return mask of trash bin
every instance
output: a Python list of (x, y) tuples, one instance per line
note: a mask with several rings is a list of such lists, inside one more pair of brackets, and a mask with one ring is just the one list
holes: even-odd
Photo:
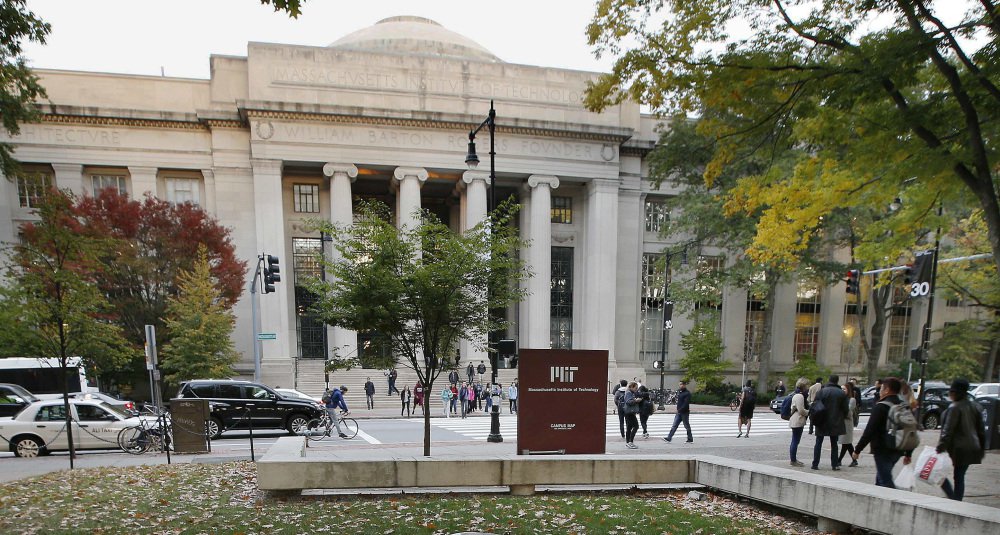
[(170, 405), (172, 432), (174, 449), (174, 453), (204, 453), (210, 451), (206, 426), (209, 416), (209, 405), (208, 400), (202, 399), (176, 398), (171, 400)]
[(976, 401), (983, 407), (983, 417), (986, 434), (986, 438), (984, 446), (985, 450), (996, 449), (1000, 449), (1000, 399), (996, 398), (981, 398)]

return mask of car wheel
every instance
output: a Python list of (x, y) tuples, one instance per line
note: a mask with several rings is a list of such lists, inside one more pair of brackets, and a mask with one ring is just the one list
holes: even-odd
[(16, 438), (11, 443), (11, 449), (16, 457), (31, 458), (39, 456), (43, 450), (41, 443), (37, 438), (25, 436)]
[(939, 424), (939, 415), (935, 413), (931, 413), (924, 416), (923, 425), (925, 429), (936, 429)]
[(206, 424), (207, 428), (207, 433), (210, 440), (215, 440), (221, 437), (222, 432), (223, 428), (221, 420), (214, 416), (210, 417)]
[(287, 425), (288, 432), (292, 435), (298, 435), (302, 433), (302, 430), (308, 428), (309, 420), (306, 416), (299, 414), (290, 415)]

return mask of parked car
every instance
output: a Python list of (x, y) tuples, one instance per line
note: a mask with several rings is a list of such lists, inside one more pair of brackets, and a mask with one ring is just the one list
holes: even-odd
[(794, 394), (788, 394), (784, 396), (777, 397), (770, 402), (770, 407), (773, 412), (780, 415), (782, 405), (785, 399)]
[[(0, 418), (0, 435), (9, 439), (9, 449), (18, 457), (35, 457), (59, 450), (68, 450), (67, 435), (65, 431), (65, 406), (63, 400), (40, 400), (31, 403), (12, 418)], [(73, 419), (72, 432), (75, 449), (118, 449), (117, 436), (123, 428), (141, 424), (143, 418), (133, 416), (119, 408), (98, 400), (71, 399), (70, 404)]]
[(1000, 383), (981, 383), (981, 384), (970, 386), (969, 394), (972, 399), (990, 397), (995, 398), (1000, 397)]
[(325, 409), (313, 401), (281, 394), (264, 385), (247, 381), (231, 380), (194, 380), (182, 383), (176, 398), (202, 398), (210, 401), (210, 416), (208, 424), (208, 431), (211, 439), (218, 439), (224, 431), (232, 429), (247, 429), (251, 422), (255, 429), (286, 429), (291, 435), (307, 425), (310, 420), (321, 417)]
[(940, 386), (925, 386), (926, 392), (924, 396), (923, 405), (920, 422), (925, 429), (935, 429), (939, 427), (941, 423), (943, 414), (951, 403), (949, 395), (949, 388)]
[(875, 386), (873, 385), (865, 388), (861, 393), (861, 400), (859, 412), (862, 413), (870, 413), (878, 399), (879, 393)]
[(0, 417), (11, 417), (16, 415), (25, 407), (33, 402), (38, 401), (38, 398), (19, 385), (7, 383), (0, 383)]

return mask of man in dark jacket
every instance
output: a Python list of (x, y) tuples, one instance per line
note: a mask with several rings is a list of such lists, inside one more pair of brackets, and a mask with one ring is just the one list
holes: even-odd
[(687, 389), (688, 382), (682, 379), (677, 394), (677, 407), (675, 416), (672, 427), (668, 435), (663, 440), (669, 443), (682, 422), (687, 433), (687, 443), (693, 443), (693, 437), (689, 421), (691, 392)]
[(475, 381), (474, 380), (475, 372), (475, 368), (471, 362), (468, 365), (466, 370), (467, 374), (468, 381), (470, 384)]
[(876, 485), (891, 488), (895, 488), (893, 480), (892, 471), (897, 461), (903, 456), (904, 465), (908, 465), (911, 459), (912, 451), (902, 452), (889, 448), (885, 441), (888, 416), (891, 405), (895, 405), (902, 402), (898, 395), (902, 387), (902, 381), (894, 376), (882, 380), (879, 395), (879, 402), (874, 404), (869, 420), (852, 456), (854, 460), (858, 459), (864, 447), (870, 444), (876, 468)]
[(375, 387), (369, 376), (364, 386), (365, 394), (366, 394), (367, 408), (370, 410), (374, 408), (374, 402), (373, 397), (375, 393)]
[(457, 371), (456, 370), (452, 370), (451, 372), (450, 370), (448, 377), (449, 383), (453, 386), (457, 384), (459, 380), (459, 375)]
[(623, 408), (624, 398), (624, 394), (627, 389), (628, 381), (624, 379), (622, 379), (619, 386), (615, 389), (613, 398), (615, 405), (615, 409), (618, 415), (620, 427), (620, 431), (622, 438), (625, 438), (626, 433), (625, 428), (625, 416)]
[(969, 380), (959, 378), (952, 383), (949, 393), (952, 403), (944, 413), (942, 427), (936, 451), (940, 453), (947, 451), (953, 462), (954, 487), (947, 478), (941, 486), (948, 498), (959, 501), (963, 500), (965, 487), (965, 476), (970, 464), (980, 464), (984, 458), (985, 430), (981, 405), (968, 398)]
[(828, 384), (817, 393), (811, 408), (818, 408), (820, 402), (824, 409), (814, 421), (816, 440), (813, 459), (811, 466), (812, 470), (818, 470), (823, 444), (823, 439), (829, 436), (831, 444), (831, 462), (833, 470), (839, 470), (838, 451), (838, 437), (846, 433), (845, 418), (849, 410), (849, 402), (846, 394), (839, 385), (839, 375), (831, 375)]

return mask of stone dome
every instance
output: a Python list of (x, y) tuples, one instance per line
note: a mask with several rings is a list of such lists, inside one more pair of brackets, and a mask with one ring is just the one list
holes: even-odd
[(445, 28), (436, 22), (425, 18), (413, 16), (399, 16), (383, 19), (372, 26), (350, 33), (327, 46), (332, 48), (361, 50), (366, 51), (424, 55), (494, 62), (501, 62), (498, 57), (471, 39)]

